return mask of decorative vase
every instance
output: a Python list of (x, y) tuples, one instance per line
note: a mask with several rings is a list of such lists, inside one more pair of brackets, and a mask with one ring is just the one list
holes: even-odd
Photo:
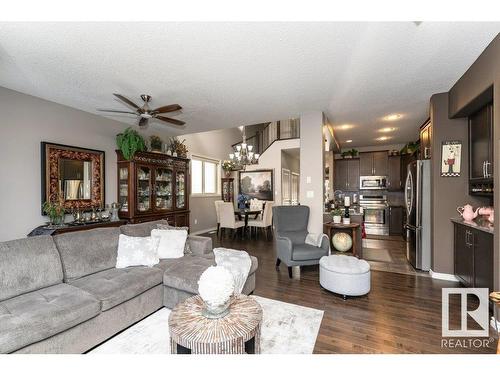
[(177, 157), (178, 156), (176, 151), (175, 150), (172, 154), (172, 156)]
[(340, 215), (337, 215), (333, 216), (333, 222), (336, 224), (340, 224), (341, 222), (341, 217)]
[(172, 152), (169, 148), (166, 152), (167, 155), (171, 156), (172, 154)]
[(210, 319), (218, 319), (226, 316), (229, 312), (229, 308), (231, 301), (231, 297), (234, 292), (234, 279), (231, 273), (226, 268), (218, 266), (211, 266), (203, 272), (198, 281), (199, 288), (199, 293), (204, 303), (204, 307), (202, 311), (203, 316)]

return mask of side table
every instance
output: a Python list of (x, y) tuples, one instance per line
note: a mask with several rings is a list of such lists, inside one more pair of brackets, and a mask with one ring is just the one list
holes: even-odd
[(208, 319), (202, 315), (204, 304), (200, 296), (196, 295), (177, 305), (172, 311), (169, 317), (169, 326), (171, 350), (171, 354), (260, 354), (260, 341), (262, 318), (262, 307), (251, 297), (241, 295), (234, 297), (229, 308), (230, 312), (225, 317), (218, 319)]

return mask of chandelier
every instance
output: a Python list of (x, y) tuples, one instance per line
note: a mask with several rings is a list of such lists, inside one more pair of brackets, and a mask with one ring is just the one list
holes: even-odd
[(243, 143), (239, 144), (234, 147), (234, 152), (229, 154), (229, 158), (232, 163), (234, 163), (236, 169), (245, 169), (246, 166), (249, 165), (257, 164), (260, 154), (253, 152), (253, 145), (247, 144), (246, 139), (245, 129), (243, 127)]

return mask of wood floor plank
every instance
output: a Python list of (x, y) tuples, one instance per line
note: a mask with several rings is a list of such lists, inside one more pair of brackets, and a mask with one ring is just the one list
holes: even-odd
[[(367, 296), (349, 298), (346, 302), (340, 297), (322, 288), (319, 284), (319, 271), (318, 266), (303, 267), (299, 270), (294, 268), (293, 280), (289, 278), (286, 267), (283, 263), (279, 271), (275, 270), (276, 251), (273, 239), (266, 241), (262, 236), (258, 239), (234, 239), (226, 238), (221, 241), (212, 234), (205, 234), (213, 239), (214, 245), (243, 250), (258, 258), (259, 266), (257, 273), (255, 294), (261, 296), (286, 302), (323, 310), (324, 316), (313, 353), (492, 353), (496, 352), (496, 338), (487, 348), (459, 348), (453, 349), (441, 347), (441, 289), (445, 287), (458, 287), (458, 283), (432, 279), (419, 275), (404, 262), (405, 243), (397, 237), (386, 239), (379, 237), (367, 239), (366, 246), (376, 249), (386, 249), (391, 252), (391, 256), (399, 262), (395, 267), (381, 267), (384, 271), (372, 270), (371, 291)], [(454, 325), (460, 322), (459, 307), (452, 303), (450, 320)], [(490, 331), (491, 338), (494, 333)]]

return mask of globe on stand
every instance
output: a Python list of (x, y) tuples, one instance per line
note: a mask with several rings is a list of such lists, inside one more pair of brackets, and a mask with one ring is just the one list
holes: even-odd
[(345, 252), (351, 249), (352, 245), (352, 239), (350, 235), (346, 233), (342, 232), (338, 232), (333, 236), (332, 240), (332, 244), (334, 248), (338, 251), (343, 252)]

